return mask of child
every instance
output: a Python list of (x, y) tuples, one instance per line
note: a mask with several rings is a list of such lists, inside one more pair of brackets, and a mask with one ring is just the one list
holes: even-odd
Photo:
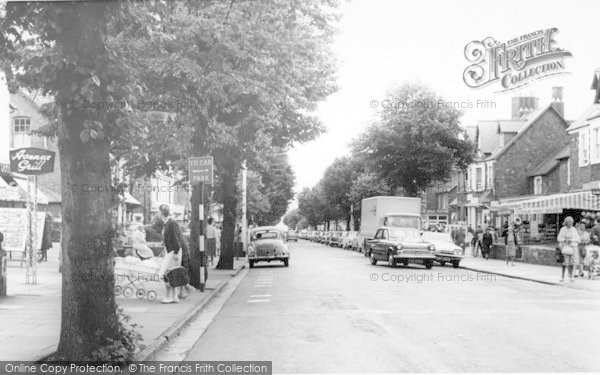
[(588, 257), (587, 264), (589, 268), (588, 277), (590, 279), (594, 279), (595, 276), (600, 273), (600, 268), (599, 253), (600, 247), (593, 245), (588, 247)]

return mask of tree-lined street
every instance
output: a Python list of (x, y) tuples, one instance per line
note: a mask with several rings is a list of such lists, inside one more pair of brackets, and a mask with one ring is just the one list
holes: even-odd
[[(600, 350), (597, 338), (600, 333), (600, 326), (594, 323), (600, 310), (600, 304), (595, 293), (519, 280), (448, 267), (426, 270), (422, 267), (390, 268), (383, 262), (373, 267), (362, 254), (304, 241), (291, 244), (292, 260), (289, 269), (277, 263), (260, 265), (250, 271), (188, 354), (186, 360), (273, 360), (274, 371), (278, 373), (316, 372), (320, 373), (435, 372), (561, 372), (600, 371), (600, 365), (592, 354)], [(235, 337), (225, 346), (220, 345), (223, 337)]]

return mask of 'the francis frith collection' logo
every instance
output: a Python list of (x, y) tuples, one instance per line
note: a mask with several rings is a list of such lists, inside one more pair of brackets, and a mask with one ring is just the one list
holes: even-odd
[(476, 88), (482, 87), (498, 81), (502, 88), (499, 92), (513, 90), (539, 79), (557, 75), (568, 74), (564, 59), (573, 55), (567, 50), (559, 48), (555, 39), (558, 28), (550, 28), (545, 30), (539, 30), (512, 39), (502, 43), (491, 37), (486, 38), (480, 41), (473, 41), (467, 44), (464, 51), (465, 58), (472, 64), (467, 67), (463, 74), (463, 80), (469, 87)]

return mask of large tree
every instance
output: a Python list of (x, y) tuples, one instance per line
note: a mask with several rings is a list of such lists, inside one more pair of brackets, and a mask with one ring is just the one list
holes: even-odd
[(111, 32), (117, 31), (130, 15), (127, 4), (104, 2), (13, 3), (6, 4), (6, 13), (0, 24), (0, 41), (3, 66), (12, 90), (19, 86), (54, 96), (56, 120), (54, 129), (58, 135), (61, 171), (63, 226), (62, 247), (63, 276), (62, 291), (62, 320), (60, 340), (56, 357), (70, 360), (101, 359), (125, 360), (131, 356), (134, 344), (119, 320), (114, 295), (112, 251), (113, 226), (111, 222), (111, 212), (117, 196), (115, 190), (93, 195), (72, 187), (92, 186), (105, 187), (111, 185), (110, 150), (120, 137), (137, 133), (137, 128), (122, 121), (125, 111), (113, 108), (99, 110), (82, 107), (84, 100), (96, 103), (108, 103), (115, 97), (132, 98), (139, 92), (130, 79), (134, 74), (111, 50), (107, 41)]
[(394, 98), (394, 105), (388, 106), (382, 110), (379, 121), (374, 124), (353, 142), (353, 152), (368, 162), (371, 168), (393, 188), (403, 188), (408, 195), (414, 196), (435, 181), (448, 179), (455, 166), (464, 169), (471, 161), (472, 145), (467, 139), (466, 132), (460, 125), (461, 112), (451, 106), (452, 105), (429, 89), (421, 85), (405, 84), (389, 92), (389, 96)]

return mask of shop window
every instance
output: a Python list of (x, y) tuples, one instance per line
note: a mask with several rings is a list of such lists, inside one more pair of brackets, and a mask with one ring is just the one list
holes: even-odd
[(534, 195), (541, 195), (542, 193), (542, 178), (541, 176), (537, 176), (535, 177), (534, 178)]

